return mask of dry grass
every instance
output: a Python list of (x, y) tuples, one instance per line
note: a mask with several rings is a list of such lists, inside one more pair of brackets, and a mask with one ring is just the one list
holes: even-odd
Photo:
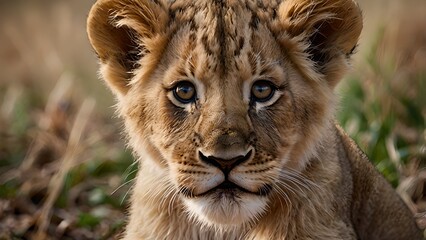
[[(96, 60), (88, 44), (85, 31), (85, 17), (93, 1), (40, 0), (36, 1), (0, 1), (0, 104), (0, 239), (108, 239), (118, 235), (125, 220), (127, 192), (136, 170), (131, 156), (125, 149), (119, 131), (121, 127), (117, 120), (110, 117), (113, 113), (111, 95), (96, 77)], [(345, 128), (357, 141), (372, 159), (378, 168), (396, 187), (413, 212), (417, 214), (419, 226), (426, 229), (426, 128), (426, 17), (425, 2), (420, 0), (381, 0), (373, 1), (361, 0), (361, 6), (364, 10), (366, 25), (353, 71), (340, 89), (343, 96), (339, 118)]]
[(96, 76), (96, 60), (89, 46), (85, 31), (85, 17), (91, 3), (70, 3), (66, 1), (43, 1), (35, 2), (15, 1), (1, 6), (0, 65), (0, 193), (0, 239), (19, 238), (44, 239), (89, 239), (110, 238), (117, 233), (124, 222), (125, 198), (128, 186), (120, 187), (126, 180), (134, 175), (125, 170), (133, 165), (130, 154), (125, 151), (119, 134), (120, 125), (112, 118), (111, 97)]

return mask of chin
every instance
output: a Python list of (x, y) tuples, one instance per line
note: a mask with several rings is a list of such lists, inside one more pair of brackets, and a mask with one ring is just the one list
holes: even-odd
[(268, 197), (244, 192), (237, 190), (224, 190), (220, 189), (205, 195), (191, 198), (184, 197), (184, 202), (190, 217), (204, 225), (211, 227), (222, 229), (230, 229), (235, 228), (249, 224), (260, 217), (266, 210), (268, 203)]

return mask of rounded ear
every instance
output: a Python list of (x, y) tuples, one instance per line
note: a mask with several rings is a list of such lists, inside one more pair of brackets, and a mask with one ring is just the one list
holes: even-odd
[(87, 22), (87, 29), (89, 40), (97, 55), (100, 61), (102, 78), (104, 78), (114, 93), (120, 96), (126, 94), (128, 90), (130, 81), (134, 74), (134, 70), (140, 67), (142, 58), (150, 52), (150, 47), (149, 40), (152, 39), (163, 30), (167, 20), (168, 14), (164, 7), (158, 1), (114, 0), (98, 0), (91, 9)]
[(279, 19), (290, 36), (302, 38), (308, 46), (306, 50), (310, 58), (315, 64), (317, 70), (325, 76), (332, 86), (335, 86), (344, 71), (343, 67), (348, 65), (341, 61), (347, 60), (351, 56), (355, 49), (362, 29), (362, 15), (357, 3), (353, 0), (286, 0), (281, 5), (279, 9)]

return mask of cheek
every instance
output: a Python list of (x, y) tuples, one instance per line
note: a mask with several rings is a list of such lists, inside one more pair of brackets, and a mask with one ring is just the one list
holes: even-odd
[(319, 83), (315, 83), (296, 78), (292, 83), (292, 95), (295, 120), (297, 123), (298, 131), (305, 137), (309, 136), (311, 131), (316, 131), (318, 127), (320, 127), (325, 124), (324, 122), (333, 117), (332, 116), (334, 105), (334, 94), (332, 89)]
[(299, 97), (296, 101), (296, 110), (295, 118), (298, 124), (296, 130), (298, 134), (297, 142), (295, 151), (300, 155), (304, 155), (303, 159), (310, 158), (308, 152), (315, 151), (315, 146), (317, 146), (318, 142), (326, 132), (331, 120), (333, 117), (333, 101), (325, 97), (321, 98), (321, 94), (316, 94), (314, 98), (305, 95)]
[(295, 116), (292, 103), (286, 92), (276, 103), (266, 109), (256, 112), (255, 110), (251, 110), (249, 114), (253, 124), (253, 127), (257, 137), (257, 146), (261, 149), (271, 153), (276, 153), (277, 157), (290, 146), (294, 144), (297, 131), (296, 132), (297, 121), (295, 121)]
[(161, 148), (161, 150), (166, 151), (173, 155), (172, 158), (179, 158), (182, 153), (190, 147), (195, 148), (194, 127), (199, 116), (198, 111), (189, 112), (172, 104), (165, 94), (159, 99), (160, 103), (158, 108), (154, 110), (154, 114), (153, 122), (155, 123), (153, 127), (153, 137), (157, 138), (159, 143), (157, 147)]

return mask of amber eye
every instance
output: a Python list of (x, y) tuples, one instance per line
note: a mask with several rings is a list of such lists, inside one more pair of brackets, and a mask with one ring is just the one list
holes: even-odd
[(260, 102), (265, 102), (271, 99), (273, 96), (275, 92), (276, 88), (274, 84), (266, 80), (260, 80), (255, 82), (252, 86), (251, 91), (251, 98), (253, 101)]
[(186, 104), (194, 101), (195, 99), (196, 93), (194, 85), (191, 82), (187, 81), (183, 81), (178, 83), (177, 84), (173, 89), (173, 94), (176, 99), (182, 103)]

